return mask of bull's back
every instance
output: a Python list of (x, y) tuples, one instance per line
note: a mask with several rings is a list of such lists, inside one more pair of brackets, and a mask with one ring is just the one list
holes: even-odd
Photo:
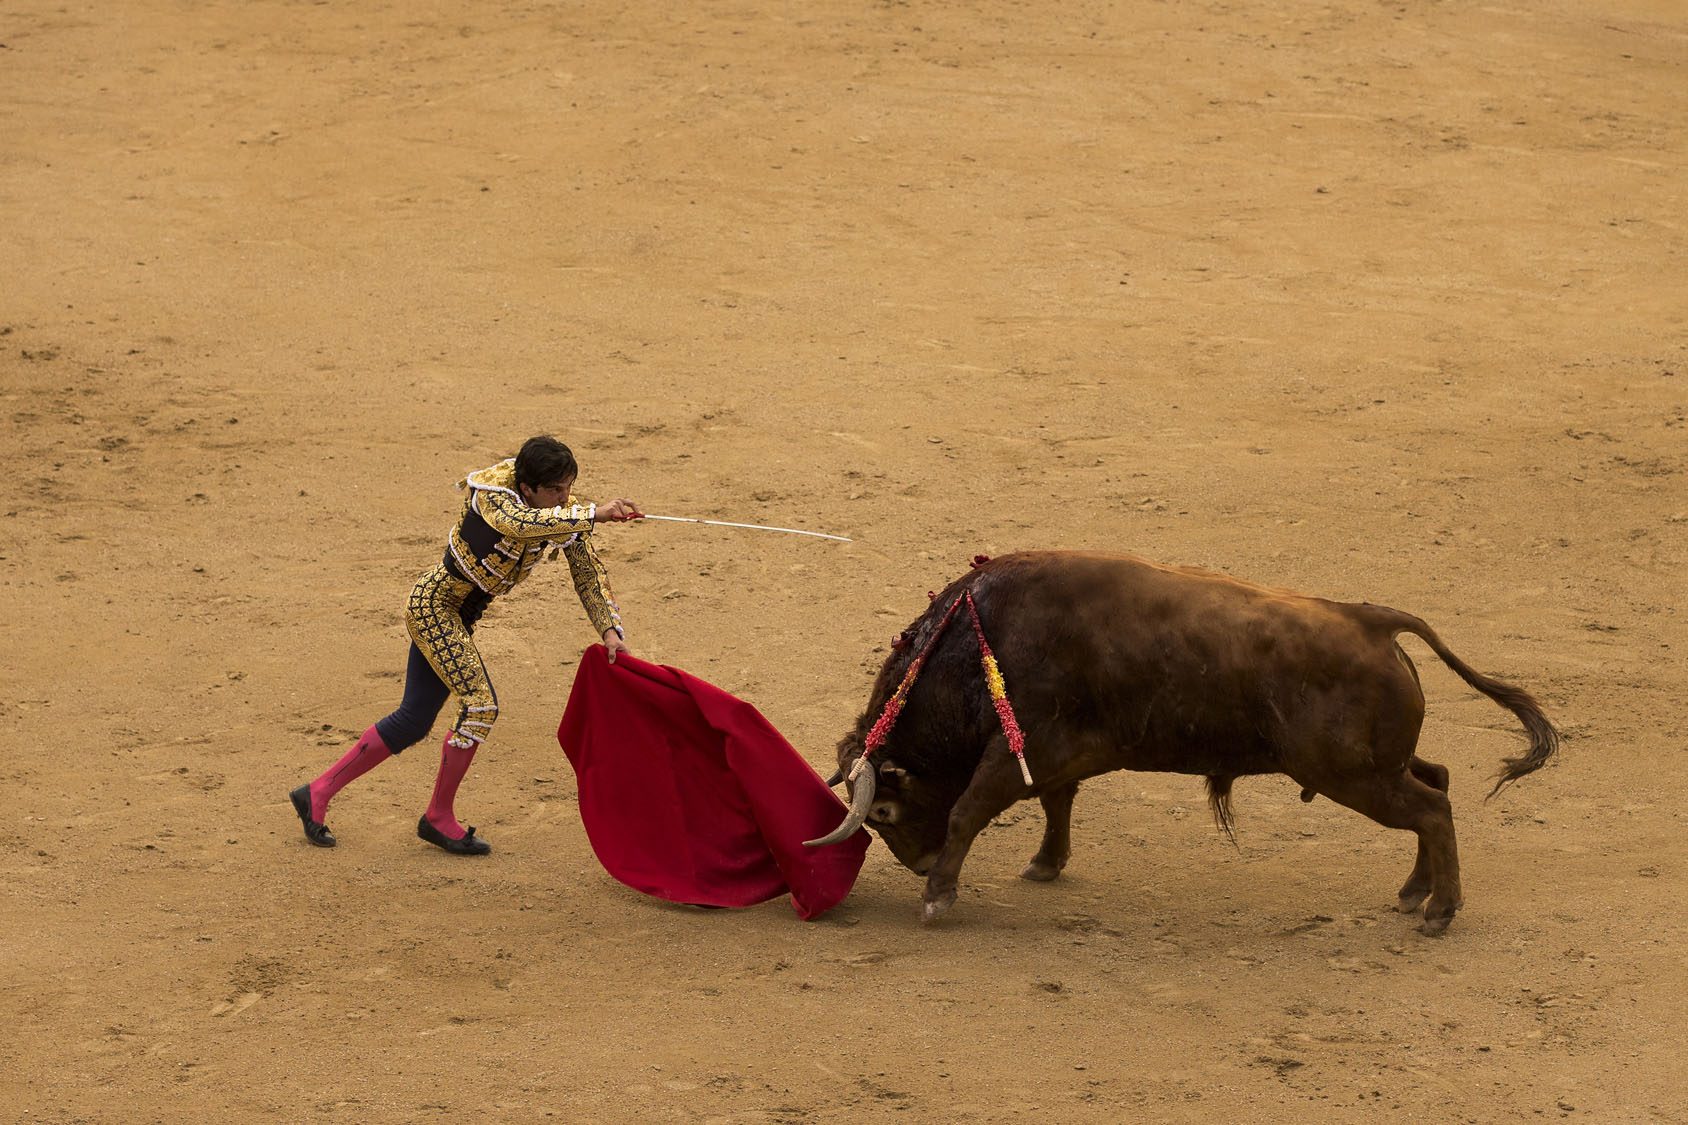
[(1241, 581), (1199, 569), (1165, 566), (1127, 555), (1086, 552), (1033, 552), (1002, 557), (982, 567), (974, 587), (989, 637), (999, 656), (1014, 704), (1029, 731), (1120, 756), (1113, 768), (1235, 775), (1283, 769), (1285, 744), (1325, 711), (1337, 715), (1400, 698), (1403, 669), (1395, 660), (1393, 640), (1369, 627), (1351, 606)]

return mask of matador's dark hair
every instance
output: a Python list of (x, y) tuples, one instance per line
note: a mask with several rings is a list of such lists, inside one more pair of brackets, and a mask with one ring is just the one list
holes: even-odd
[(518, 486), (525, 484), (530, 488), (549, 487), (578, 474), (578, 465), (570, 449), (554, 437), (541, 435), (529, 438), (522, 446), (515, 459), (515, 481)]

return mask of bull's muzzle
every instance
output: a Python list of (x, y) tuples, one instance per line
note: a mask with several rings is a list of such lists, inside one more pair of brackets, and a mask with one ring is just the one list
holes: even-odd
[(825, 836), (804, 842), (805, 846), (816, 847), (831, 845), (842, 841), (862, 827), (872, 806), (877, 789), (877, 771), (870, 766), (861, 771), (857, 779), (850, 808), (840, 825)]

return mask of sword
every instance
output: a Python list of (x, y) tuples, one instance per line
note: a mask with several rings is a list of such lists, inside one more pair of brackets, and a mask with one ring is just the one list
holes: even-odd
[(844, 542), (853, 542), (849, 538), (817, 532), (752, 524), (640, 513), (628, 518), (659, 520), (762, 530), (803, 535)]

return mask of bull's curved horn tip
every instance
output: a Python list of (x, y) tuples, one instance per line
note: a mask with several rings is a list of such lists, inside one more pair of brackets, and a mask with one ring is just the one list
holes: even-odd
[(852, 835), (862, 826), (872, 805), (876, 790), (876, 771), (869, 769), (864, 771), (855, 788), (851, 805), (843, 820), (833, 831), (822, 837), (804, 842), (804, 846), (811, 847), (826, 846), (840, 842)]

